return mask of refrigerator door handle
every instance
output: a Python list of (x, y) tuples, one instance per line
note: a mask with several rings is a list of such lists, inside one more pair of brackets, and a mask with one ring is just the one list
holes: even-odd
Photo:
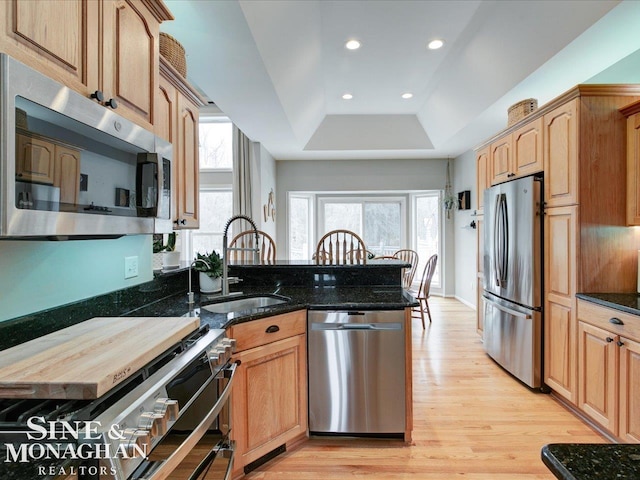
[(486, 301), (491, 303), (494, 307), (504, 312), (514, 316), (522, 318), (528, 320), (532, 318), (531, 314), (524, 313), (499, 304), (495, 302), (486, 296), (482, 296)]
[(495, 276), (496, 286), (501, 287), (500, 261), (500, 257), (499, 250), (500, 252), (499, 229), (499, 217), (501, 201), (501, 196), (497, 195), (494, 207), (493, 230), (493, 257), (495, 272)]
[(509, 238), (508, 233), (509, 231), (507, 205), (507, 196), (502, 193), (501, 204), (502, 232), (501, 238), (502, 242), (502, 256), (500, 278), (502, 287), (506, 287), (506, 273), (508, 268), (507, 264), (509, 260)]

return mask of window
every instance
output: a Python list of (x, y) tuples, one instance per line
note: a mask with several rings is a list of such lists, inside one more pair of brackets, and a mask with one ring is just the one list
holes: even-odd
[(215, 116), (203, 116), (200, 117), (199, 132), (199, 161), (201, 170), (231, 169), (233, 162), (232, 129), (232, 124), (227, 117)]
[(353, 231), (362, 237), (369, 251), (377, 256), (390, 255), (403, 248), (411, 248), (418, 252), (420, 261), (414, 281), (417, 285), (427, 260), (433, 254), (439, 254), (439, 261), (431, 285), (437, 289), (441, 284), (441, 242), (442, 222), (440, 195), (439, 191), (392, 193), (383, 192), (362, 194), (349, 194), (331, 195), (324, 192), (290, 192), (288, 198), (288, 258), (292, 260), (307, 260), (311, 258), (318, 240), (326, 232), (336, 229), (347, 229)]
[(225, 223), (232, 215), (232, 193), (231, 189), (213, 189), (204, 187), (200, 189), (200, 229), (192, 232), (192, 244), (191, 248), (192, 254), (191, 258), (195, 258), (196, 253), (209, 253), (214, 250), (221, 254), (222, 252), (222, 241)]

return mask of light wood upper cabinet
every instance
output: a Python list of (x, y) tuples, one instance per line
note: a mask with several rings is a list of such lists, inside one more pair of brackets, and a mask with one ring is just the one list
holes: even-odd
[(627, 223), (630, 225), (640, 225), (640, 102), (637, 102), (621, 110), (627, 117)]
[(638, 443), (640, 436), (640, 317), (578, 299), (579, 337), (579, 406), (583, 412), (623, 442)]
[(543, 137), (542, 133), (543, 127), (543, 119), (540, 117), (515, 130), (512, 135), (513, 151), (513, 172), (516, 177), (525, 176), (543, 171)]
[(477, 195), (476, 202), (476, 209), (478, 213), (482, 213), (484, 208), (484, 190), (489, 187), (491, 182), (490, 175), (489, 147), (486, 147), (476, 152), (476, 173), (477, 177), (476, 188)]
[(578, 121), (578, 98), (567, 103), (544, 115), (544, 161), (545, 183), (545, 202), (548, 207), (571, 205), (577, 204), (579, 200), (578, 195), (578, 131), (577, 127)]
[(172, 216), (176, 229), (199, 228), (199, 222), (199, 109), (205, 102), (165, 60), (161, 58), (161, 72), (158, 89), (156, 93), (156, 110), (154, 124), (155, 133), (173, 144), (173, 153), (172, 172), (173, 178), (172, 203)]
[(154, 116), (153, 111), (158, 81), (159, 59), (159, 26), (162, 21), (174, 19), (161, 0), (85, 0), (45, 1), (11, 0), (0, 3), (0, 7), (6, 15), (0, 25), (0, 49), (18, 60), (38, 70), (87, 97), (97, 91), (102, 92), (104, 99), (103, 104), (110, 105), (110, 99), (115, 102), (119, 114), (147, 129), (151, 129)]
[(229, 329), (228, 335), (237, 341), (236, 347), (238, 351), (232, 358), (239, 363), (236, 373), (236, 379), (232, 393), (232, 438), (236, 443), (233, 478), (242, 473), (243, 467), (278, 447), (306, 436), (307, 426), (306, 310), (302, 310), (235, 325)]
[(510, 179), (513, 175), (511, 166), (512, 158), (512, 136), (509, 134), (491, 143), (489, 150), (489, 158), (491, 182), (492, 185), (503, 182)]

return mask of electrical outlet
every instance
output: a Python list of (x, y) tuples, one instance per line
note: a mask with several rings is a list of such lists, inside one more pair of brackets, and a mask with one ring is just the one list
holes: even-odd
[(138, 276), (138, 256), (133, 256), (129, 257), (125, 257), (125, 279), (133, 278)]

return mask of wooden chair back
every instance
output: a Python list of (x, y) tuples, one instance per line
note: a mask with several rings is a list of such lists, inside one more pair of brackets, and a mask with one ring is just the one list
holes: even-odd
[[(258, 230), (258, 237), (259, 259), (261, 264), (271, 264), (275, 263), (276, 257), (276, 246), (274, 240), (265, 232)], [(229, 248), (244, 248), (251, 249), (255, 248), (255, 234), (253, 230), (248, 230), (239, 233), (230, 241)], [(229, 250), (229, 261), (236, 263), (252, 263), (254, 259), (254, 252), (247, 250)]]
[(327, 233), (318, 242), (314, 256), (317, 264), (367, 264), (367, 251), (363, 240), (355, 233), (351, 231), (342, 229), (338, 229)]
[(402, 284), (404, 289), (410, 289), (416, 272), (419, 261), (418, 253), (414, 250), (410, 249), (402, 249), (395, 252), (393, 256), (398, 259), (411, 264), (411, 268), (404, 268), (402, 274)]
[(425, 266), (418, 294), (418, 296), (427, 299), (429, 298), (430, 287), (434, 272), (436, 268), (438, 256), (435, 254), (430, 257)]

